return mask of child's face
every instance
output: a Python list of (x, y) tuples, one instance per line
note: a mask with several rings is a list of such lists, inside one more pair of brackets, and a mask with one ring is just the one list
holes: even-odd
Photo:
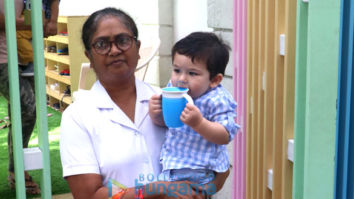
[(171, 77), (171, 81), (173, 86), (189, 88), (189, 94), (192, 98), (196, 98), (200, 96), (206, 92), (209, 88), (211, 86), (210, 75), (209, 71), (208, 71), (205, 63), (198, 61), (194, 60), (194, 64), (189, 57), (176, 53), (174, 57), (173, 65), (173, 69)]

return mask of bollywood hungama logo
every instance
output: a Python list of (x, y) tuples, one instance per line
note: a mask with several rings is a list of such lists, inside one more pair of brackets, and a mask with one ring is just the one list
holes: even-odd
[[(144, 187), (145, 193), (148, 195), (162, 194), (166, 194), (170, 197), (176, 197), (179, 195), (190, 195), (194, 192), (198, 194), (200, 193), (204, 195), (212, 195), (216, 193), (216, 186), (213, 184), (206, 184), (206, 185), (194, 183), (174, 183), (172, 182), (168, 183), (162, 182), (166, 179), (159, 179), (159, 177), (155, 178), (153, 174), (149, 174), (145, 175), (144, 174), (140, 174), (138, 179), (134, 179), (134, 186), (138, 189), (140, 187)], [(122, 189), (126, 189), (126, 186), (116, 181), (117, 180), (110, 179), (108, 182), (109, 195), (109, 199), (112, 199), (113, 193), (115, 193)]]

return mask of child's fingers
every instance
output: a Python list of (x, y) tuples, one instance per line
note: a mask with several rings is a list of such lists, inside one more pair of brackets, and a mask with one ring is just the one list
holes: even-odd
[(161, 94), (155, 94), (150, 98), (153, 100), (161, 100), (162, 97)]
[(151, 103), (151, 106), (156, 107), (161, 107), (161, 102), (160, 102), (156, 100), (152, 101), (151, 101), (150, 105)]
[(183, 110), (190, 111), (195, 111), (199, 109), (193, 104), (189, 103), (188, 103), (187, 102), (185, 109)]
[(149, 111), (150, 113), (155, 115), (160, 114), (162, 113), (161, 100), (161, 96), (159, 95), (154, 95), (150, 98), (149, 103)]
[(152, 103), (151, 108), (154, 112), (162, 112), (162, 109), (160, 104), (153, 104)]
[(197, 106), (195, 106), (195, 105), (191, 103), (187, 103), (186, 106), (187, 108), (192, 109), (197, 108)]
[(154, 106), (153, 104), (153, 109), (157, 111), (162, 111), (162, 108), (160, 104), (155, 104)]
[(180, 116), (180, 120), (184, 123), (186, 122), (186, 115), (183, 111)]
[(153, 95), (150, 100), (151, 103), (156, 104), (161, 104), (162, 100), (161, 95)]
[(189, 110), (185, 108), (182, 112), (180, 117), (184, 119), (182, 120), (187, 120), (189, 115), (190, 110)]

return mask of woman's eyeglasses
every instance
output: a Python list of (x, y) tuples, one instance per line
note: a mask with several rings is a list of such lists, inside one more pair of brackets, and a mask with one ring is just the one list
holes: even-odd
[(94, 49), (96, 53), (101, 55), (105, 55), (109, 53), (112, 47), (113, 42), (115, 46), (122, 51), (125, 51), (131, 48), (133, 41), (133, 40), (137, 40), (135, 36), (131, 36), (127, 34), (119, 34), (115, 36), (113, 41), (109, 41), (109, 39), (107, 38), (101, 38), (97, 40), (92, 44), (92, 48)]

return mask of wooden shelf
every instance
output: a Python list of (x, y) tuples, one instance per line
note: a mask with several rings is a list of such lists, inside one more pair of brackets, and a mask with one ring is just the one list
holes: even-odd
[(69, 55), (59, 55), (56, 53), (54, 53), (44, 52), (44, 57), (45, 59), (49, 59), (55, 61), (65, 64), (70, 65), (70, 62)]
[[(43, 39), (46, 49), (53, 46), (56, 50), (68, 48), (68, 55), (60, 55), (55, 52), (44, 51), (44, 55), (46, 66), (45, 70), (46, 82), (46, 89), (49, 107), (59, 102), (60, 106), (60, 110), (64, 110), (68, 105), (72, 103), (72, 96), (64, 96), (64, 92), (68, 89), (70, 89), (71, 94), (78, 90), (78, 83), (81, 65), (83, 63), (88, 62), (88, 60), (84, 53), (84, 48), (81, 41), (81, 29), (83, 24), (87, 18), (87, 16), (59, 16), (57, 25), (58, 33), (65, 33), (65, 35), (60, 34)], [(70, 76), (63, 76), (58, 73), (63, 70), (70, 70)], [(56, 90), (50, 89), (50, 85), (54, 85)]]
[(58, 23), (68, 23), (68, 18), (64, 16), (59, 16), (58, 19)]
[(69, 44), (69, 40), (68, 36), (60, 35), (54, 35), (56, 36), (51, 36), (46, 39), (48, 41), (59, 43), (65, 44)]
[(63, 97), (64, 95), (65, 94), (58, 92), (60, 91), (54, 91), (47, 87), (46, 89), (47, 95), (48, 95), (55, 98), (60, 101), (62, 100), (63, 102), (67, 104), (71, 104), (72, 102), (72, 98), (71, 96), (67, 96)]
[(59, 72), (55, 72), (57, 71), (45, 69), (45, 75), (50, 78), (54, 79), (58, 81), (66, 84), (69, 85), (71, 84), (70, 76), (64, 76), (57, 73)]

